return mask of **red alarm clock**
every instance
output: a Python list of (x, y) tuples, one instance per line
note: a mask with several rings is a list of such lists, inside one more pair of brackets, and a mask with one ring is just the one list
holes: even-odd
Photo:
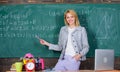
[(31, 59), (32, 60), (28, 60), (25, 65), (26, 71), (27, 72), (34, 72), (35, 70), (35, 60)]

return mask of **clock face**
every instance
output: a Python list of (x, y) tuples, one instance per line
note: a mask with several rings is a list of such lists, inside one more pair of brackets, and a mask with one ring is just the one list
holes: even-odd
[(26, 68), (29, 70), (33, 70), (35, 66), (36, 65), (32, 62), (28, 62), (26, 65)]

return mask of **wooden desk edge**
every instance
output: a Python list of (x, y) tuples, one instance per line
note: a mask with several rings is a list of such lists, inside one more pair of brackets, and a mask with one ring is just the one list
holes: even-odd
[[(80, 70), (78, 71), (53, 71), (56, 72), (120, 72), (120, 70)], [(8, 72), (17, 72), (14, 70), (12, 71), (5, 71)], [(37, 72), (47, 72), (43, 70), (44, 71), (34, 71)], [(21, 72), (25, 72), (27, 71), (23, 71)]]

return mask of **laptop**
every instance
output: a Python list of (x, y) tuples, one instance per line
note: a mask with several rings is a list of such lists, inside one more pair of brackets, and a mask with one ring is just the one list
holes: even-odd
[(95, 65), (94, 66), (95, 70), (113, 70), (114, 68), (114, 50), (112, 49), (96, 49), (95, 52)]

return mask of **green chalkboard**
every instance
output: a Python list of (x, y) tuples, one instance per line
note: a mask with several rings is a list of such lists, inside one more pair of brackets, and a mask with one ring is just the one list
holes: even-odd
[(94, 50), (98, 48), (107, 49), (114, 49), (115, 51), (115, 56), (120, 56), (120, 27), (120, 4), (19, 4), (17, 5), (0, 5), (0, 56), (1, 58), (8, 57), (20, 57), (25, 56), (23, 55), (27, 53), (31, 53), (35, 56), (38, 57), (59, 57), (60, 53), (61, 52), (59, 52), (48, 50), (48, 47), (40, 44), (38, 39), (35, 37), (36, 35), (44, 39), (49, 42), (56, 44), (57, 44), (58, 40), (59, 31), (62, 26), (64, 26), (64, 22), (63, 17), (64, 12), (68, 9), (74, 9), (77, 13), (78, 14), (81, 25), (85, 27), (87, 31), (89, 44), (90, 46), (90, 50), (88, 54), (87, 53), (87, 57), (93, 57), (94, 55)]

